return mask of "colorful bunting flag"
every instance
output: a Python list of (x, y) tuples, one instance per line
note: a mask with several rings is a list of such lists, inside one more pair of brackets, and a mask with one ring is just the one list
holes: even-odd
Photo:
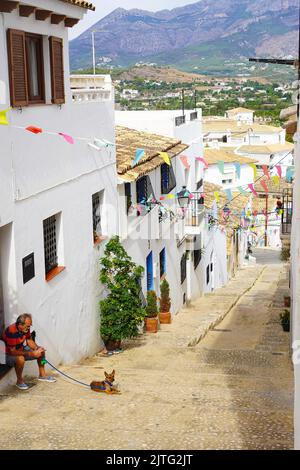
[(13, 108), (10, 108), (0, 111), (0, 125), (4, 125), (8, 126), (9, 124), (9, 122), (7, 116), (7, 112), (11, 110)]
[(174, 197), (174, 194), (169, 194), (168, 196), (167, 194), (167, 199), (174, 199), (175, 195)]
[(241, 167), (240, 163), (236, 162), (235, 161), (234, 166), (235, 166), (238, 179), (240, 179), (241, 173)]
[(221, 173), (222, 174), (224, 174), (224, 161), (219, 161), (217, 162), (219, 170)]
[(286, 174), (286, 178), (288, 182), (291, 182), (294, 176), (294, 168), (290, 167), (287, 170)]
[(42, 129), (34, 126), (29, 126), (25, 128), (27, 129), (26, 130), (32, 133), (37, 134), (42, 133), (43, 131)]
[(165, 198), (166, 197), (162, 196), (160, 198), (161, 202), (163, 200), (165, 200)]
[(282, 176), (282, 169), (281, 165), (276, 165), (277, 173), (278, 173), (278, 177), (281, 178)]
[(160, 157), (162, 158), (167, 165), (171, 166), (171, 162), (169, 156), (167, 152), (159, 152)]
[(71, 136), (61, 132), (58, 134), (63, 137), (67, 143), (72, 144), (74, 144), (74, 140), (72, 136), (71, 138)]
[(230, 201), (232, 201), (233, 197), (232, 195), (232, 191), (230, 189), (226, 189), (225, 191), (227, 196), (227, 199)]
[(256, 179), (257, 173), (257, 168), (255, 164), (250, 164), (249, 163), (250, 167), (252, 167), (254, 174), (254, 179)]
[(267, 184), (265, 180), (261, 180), (261, 185), (264, 189), (267, 194), (269, 191)]
[(196, 157), (196, 161), (197, 160), (201, 162), (205, 165), (205, 168), (208, 168), (208, 164), (206, 160), (204, 158), (200, 157)]
[(194, 196), (191, 192), (189, 195), (189, 199), (194, 199)]
[(220, 202), (219, 193), (220, 192), (216, 191), (214, 193), (214, 197), (217, 203), (219, 203)]
[(188, 161), (188, 157), (184, 155), (182, 155), (181, 154), (180, 159), (185, 168), (188, 169), (190, 168), (190, 165)]
[(268, 176), (266, 177), (270, 180), (269, 166), (267, 165), (262, 165), (263, 172), (265, 176)]
[(243, 187), (239, 187), (236, 189), (238, 189), (240, 193), (244, 195), (248, 195), (248, 192), (243, 189)]
[(276, 186), (278, 186), (280, 182), (280, 177), (278, 175), (274, 175), (272, 178), (273, 181)]
[(136, 152), (135, 157), (133, 161), (131, 166), (133, 167), (134, 166), (138, 164), (138, 163), (145, 154), (145, 150), (143, 149), (137, 149)]
[(255, 189), (254, 190), (254, 185), (252, 184), (248, 184), (248, 186), (252, 193), (257, 197), (258, 195)]

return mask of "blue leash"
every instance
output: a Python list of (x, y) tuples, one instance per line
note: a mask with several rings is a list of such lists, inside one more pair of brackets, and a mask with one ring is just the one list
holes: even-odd
[(61, 371), (53, 365), (47, 360), (45, 358), (45, 363), (46, 363), (52, 368), (58, 372), (60, 374), (77, 383), (86, 387), (90, 388), (90, 385), (89, 385), (78, 380), (73, 378), (70, 376)]

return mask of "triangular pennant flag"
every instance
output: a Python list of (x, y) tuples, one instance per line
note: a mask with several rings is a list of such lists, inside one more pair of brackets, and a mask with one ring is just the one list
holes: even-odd
[(219, 203), (220, 202), (219, 193), (220, 192), (216, 191), (214, 193), (214, 197), (217, 203)]
[(169, 156), (167, 152), (159, 152), (160, 157), (164, 160), (164, 162), (170, 166), (171, 164), (171, 162)]
[(166, 197), (162, 196), (160, 198), (161, 202), (163, 200), (165, 200), (165, 198)]
[(194, 196), (191, 192), (189, 195), (189, 199), (194, 199)]
[(235, 161), (234, 166), (235, 166), (238, 179), (240, 179), (241, 173), (241, 167), (240, 163), (236, 162)]
[(26, 130), (32, 133), (37, 134), (42, 133), (43, 131), (42, 129), (34, 126), (29, 126), (25, 128), (27, 129)]
[(9, 124), (9, 122), (7, 116), (7, 112), (11, 110), (13, 108), (10, 108), (0, 111), (0, 125), (4, 125), (8, 126)]
[(184, 155), (182, 155), (181, 154), (180, 159), (185, 168), (188, 169), (190, 168), (190, 165), (188, 161), (188, 157)]
[(257, 173), (257, 169), (256, 165), (252, 163), (253, 164), (249, 164), (249, 166), (253, 168), (254, 174), (254, 179), (256, 179)]
[(268, 176), (266, 177), (270, 180), (269, 166), (267, 165), (262, 165), (263, 172), (265, 176)]
[(59, 135), (63, 137), (67, 143), (72, 144), (74, 144), (74, 141), (73, 137), (72, 137), (69, 135), (62, 132), (60, 132)]
[(167, 194), (167, 199), (173, 199), (175, 197), (174, 194), (169, 194), (168, 196)]
[(248, 195), (247, 191), (244, 190), (243, 187), (239, 187), (236, 189), (238, 189), (240, 193), (244, 195)]
[(281, 165), (276, 165), (276, 169), (278, 174), (278, 177), (281, 178), (282, 176), (282, 169)]
[(232, 191), (230, 189), (226, 189), (225, 191), (227, 196), (227, 199), (230, 201), (232, 201), (233, 197), (232, 195)]
[(217, 162), (219, 170), (223, 175), (224, 173), (224, 161), (219, 161)]
[(248, 186), (252, 193), (256, 196), (258, 196), (258, 195), (255, 189), (254, 190), (254, 185), (252, 184), (248, 184)]
[(136, 152), (134, 160), (132, 161), (132, 165), (131, 165), (132, 167), (138, 164), (138, 163), (145, 154), (145, 150), (143, 149), (137, 149)]
[(272, 178), (273, 181), (276, 186), (278, 186), (280, 182), (280, 177), (278, 175), (274, 175)]
[(269, 191), (266, 181), (262, 180), (261, 181), (261, 185), (264, 189), (267, 194)]
[(200, 157), (196, 157), (196, 161), (197, 160), (201, 162), (205, 165), (206, 168), (208, 168), (208, 164), (206, 160), (204, 158)]
[(291, 182), (294, 176), (294, 168), (290, 167), (287, 170), (286, 174), (286, 178), (288, 182)]

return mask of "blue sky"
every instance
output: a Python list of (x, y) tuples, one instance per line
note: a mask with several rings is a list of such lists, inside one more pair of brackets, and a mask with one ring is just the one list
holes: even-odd
[(70, 39), (72, 39), (80, 34), (86, 29), (100, 19), (108, 14), (115, 9), (121, 7), (126, 9), (137, 8), (146, 10), (155, 11), (166, 9), (171, 9), (193, 3), (195, 3), (200, 0), (91, 0), (96, 7), (96, 12), (89, 12), (85, 17), (78, 25), (71, 29), (69, 33)]

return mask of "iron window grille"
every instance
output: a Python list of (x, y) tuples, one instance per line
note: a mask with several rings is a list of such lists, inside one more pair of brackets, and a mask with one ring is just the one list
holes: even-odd
[(126, 202), (126, 206), (127, 216), (129, 213), (129, 211), (132, 205), (132, 200), (131, 187), (131, 183), (125, 183), (125, 192)]
[(100, 193), (95, 193), (92, 197), (93, 217), (93, 228), (94, 238), (96, 241), (97, 237), (97, 236), (101, 235), (101, 219), (100, 206), (101, 208), (100, 199)]
[(185, 124), (186, 120), (186, 116), (185, 115), (181, 116), (175, 117), (175, 126), (177, 127), (181, 125)]
[(161, 165), (161, 194), (167, 194), (171, 192), (176, 186), (176, 180), (174, 171), (172, 165), (173, 164), (169, 165), (165, 163)]
[(195, 237), (194, 240), (195, 247), (194, 248), (194, 269), (196, 270), (202, 258), (201, 238), (201, 236), (200, 235), (199, 237)]
[(159, 258), (160, 256), (160, 278), (162, 278), (166, 272), (166, 252), (165, 247), (160, 253)]
[(292, 221), (293, 211), (293, 189), (291, 188), (287, 188), (283, 190), (283, 205), (282, 210), (283, 208), (282, 219), (282, 234), (290, 234), (291, 232)]
[(198, 112), (196, 111), (191, 113), (190, 114), (190, 121), (192, 121), (197, 120), (198, 116)]
[(44, 243), (45, 268), (45, 270), (47, 275), (50, 271), (58, 266), (57, 245), (56, 228), (57, 220), (55, 215), (48, 218), (43, 221)]
[(186, 279), (187, 271), (187, 257), (186, 253), (182, 256), (180, 264), (181, 278), (181, 284), (183, 284)]
[[(154, 206), (150, 203), (152, 202), (147, 203), (151, 195), (154, 199), (154, 193), (151, 182), (150, 177), (146, 175), (137, 180), (136, 185), (137, 204), (146, 204), (150, 211), (153, 207)], [(141, 215), (139, 211), (137, 215)]]

